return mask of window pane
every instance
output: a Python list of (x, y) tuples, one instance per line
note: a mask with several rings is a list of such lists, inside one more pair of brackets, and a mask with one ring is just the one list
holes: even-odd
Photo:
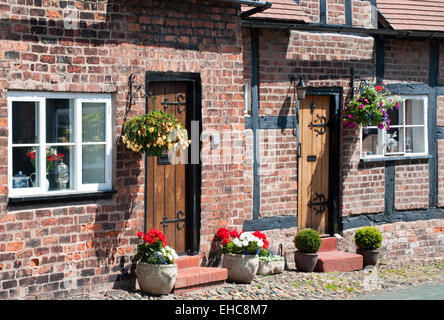
[(106, 103), (83, 103), (82, 110), (82, 138), (83, 142), (105, 142), (105, 117)]
[(72, 102), (68, 99), (46, 99), (46, 139), (47, 143), (73, 142), (73, 109)]
[(38, 156), (39, 148), (37, 147), (29, 148), (31, 147), (12, 147), (12, 164), (13, 168), (12, 173), (12, 188), (24, 188), (39, 187), (38, 170), (35, 169), (38, 168)]
[(424, 127), (419, 127), (415, 128), (406, 128), (406, 152), (411, 153), (424, 153), (425, 151), (425, 144)]
[(105, 145), (84, 145), (82, 148), (82, 181), (84, 184), (93, 183), (105, 183)]
[(363, 133), (362, 142), (362, 152), (363, 156), (382, 155), (382, 150), (380, 140), (381, 142), (379, 129), (371, 129), (363, 128), (362, 135)]
[(405, 101), (406, 123), (408, 125), (424, 125), (424, 111), (423, 100), (407, 100)]
[(39, 120), (38, 116), (39, 112), (39, 102), (21, 102), (14, 101), (12, 104), (12, 144), (31, 144), (38, 143), (38, 126)]
[(395, 109), (397, 108), (394, 108), (388, 112), (390, 121), (391, 126), (396, 125), (402, 125), (403, 123), (403, 115), (404, 113), (402, 104), (400, 104), (398, 110)]
[(49, 191), (58, 190), (71, 189), (73, 188), (74, 168), (74, 154), (72, 146), (53, 146), (47, 148), (46, 169), (47, 173), (47, 177), (49, 181)]
[(404, 148), (404, 129), (402, 128), (391, 128), (390, 130), (386, 132), (385, 144), (386, 152), (387, 153), (396, 153), (403, 152)]

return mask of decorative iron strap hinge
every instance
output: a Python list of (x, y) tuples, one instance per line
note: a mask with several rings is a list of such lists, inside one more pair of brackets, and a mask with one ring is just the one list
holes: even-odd
[[(325, 134), (327, 125), (328, 125), (327, 120), (324, 116), (319, 116), (319, 114), (316, 114), (317, 119), (312, 122), (308, 125), (311, 129), (316, 128), (321, 128), (319, 129), (315, 129), (314, 131), (316, 132), (316, 136)], [(315, 123), (319, 121), (321, 122), (317, 124)]]
[[(168, 226), (169, 223), (177, 223), (177, 229), (180, 230), (185, 226), (186, 217), (184, 217), (184, 214), (182, 210), (178, 210), (177, 215), (177, 219), (168, 219), (167, 216), (164, 216), (162, 220), (159, 222), (163, 225), (164, 229)], [(183, 222), (185, 223), (180, 224), (178, 223)]]
[(180, 93), (178, 94), (177, 95), (177, 102), (170, 102), (169, 103), (168, 98), (165, 97), (163, 102), (161, 102), (162, 106), (163, 106), (165, 111), (167, 111), (169, 105), (170, 106), (176, 106), (177, 108), (178, 113), (183, 113), (181, 112), (186, 111), (186, 103), (184, 94)]
[[(319, 214), (324, 212), (328, 203), (328, 201), (323, 194), (318, 194), (317, 192), (315, 193), (316, 197), (308, 203), (308, 207), (315, 211), (316, 214)], [(320, 206), (320, 208), (317, 207)]]

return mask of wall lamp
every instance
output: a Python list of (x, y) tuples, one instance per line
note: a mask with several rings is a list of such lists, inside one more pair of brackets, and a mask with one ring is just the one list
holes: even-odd
[[(299, 81), (296, 85), (297, 97), (298, 100), (304, 100), (306, 95), (307, 89), (307, 87), (304, 82), (302, 76), (299, 77)], [(298, 79), (296, 75), (291, 75), (290, 78), (291, 83), (296, 83), (297, 78)]]

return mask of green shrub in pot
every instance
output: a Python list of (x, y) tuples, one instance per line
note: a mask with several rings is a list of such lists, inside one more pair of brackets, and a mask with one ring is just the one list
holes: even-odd
[(318, 257), (317, 251), (320, 249), (321, 243), (321, 239), (319, 233), (315, 230), (308, 228), (297, 233), (294, 239), (295, 248), (299, 249), (295, 253), (295, 261), (296, 267), (298, 271), (308, 272), (312, 272), (316, 265)]
[(297, 234), (294, 239), (294, 243), (296, 248), (301, 252), (306, 253), (316, 253), (319, 249), (321, 245), (321, 239), (317, 231), (313, 230), (314, 229), (307, 228), (297, 233)]
[(379, 249), (381, 246), (382, 240), (382, 236), (380, 232), (377, 228), (369, 226), (364, 226), (366, 227), (359, 228), (354, 235), (354, 239), (357, 246), (358, 247), (356, 251), (359, 254), (363, 256), (363, 266), (372, 265), (376, 265), (378, 260), (379, 253)]
[(380, 232), (377, 228), (369, 226), (364, 226), (366, 227), (359, 228), (356, 232), (354, 236), (354, 239), (357, 246), (362, 249), (367, 250), (374, 250), (380, 248), (382, 241), (382, 236)]

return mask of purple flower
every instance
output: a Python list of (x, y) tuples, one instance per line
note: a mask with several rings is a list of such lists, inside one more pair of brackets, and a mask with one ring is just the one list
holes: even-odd
[(349, 116), (348, 114), (348, 118), (352, 119), (356, 117), (355, 116), (350, 114)]
[(396, 110), (400, 109), (399, 108), (399, 104), (397, 101), (395, 106)]
[(384, 107), (383, 106), (383, 102), (381, 100), (380, 104), (380, 108)]
[(379, 129), (383, 129), (384, 127), (383, 123), (379, 123), (378, 128)]
[(362, 109), (364, 106), (364, 104), (362, 104), (357, 108)]

